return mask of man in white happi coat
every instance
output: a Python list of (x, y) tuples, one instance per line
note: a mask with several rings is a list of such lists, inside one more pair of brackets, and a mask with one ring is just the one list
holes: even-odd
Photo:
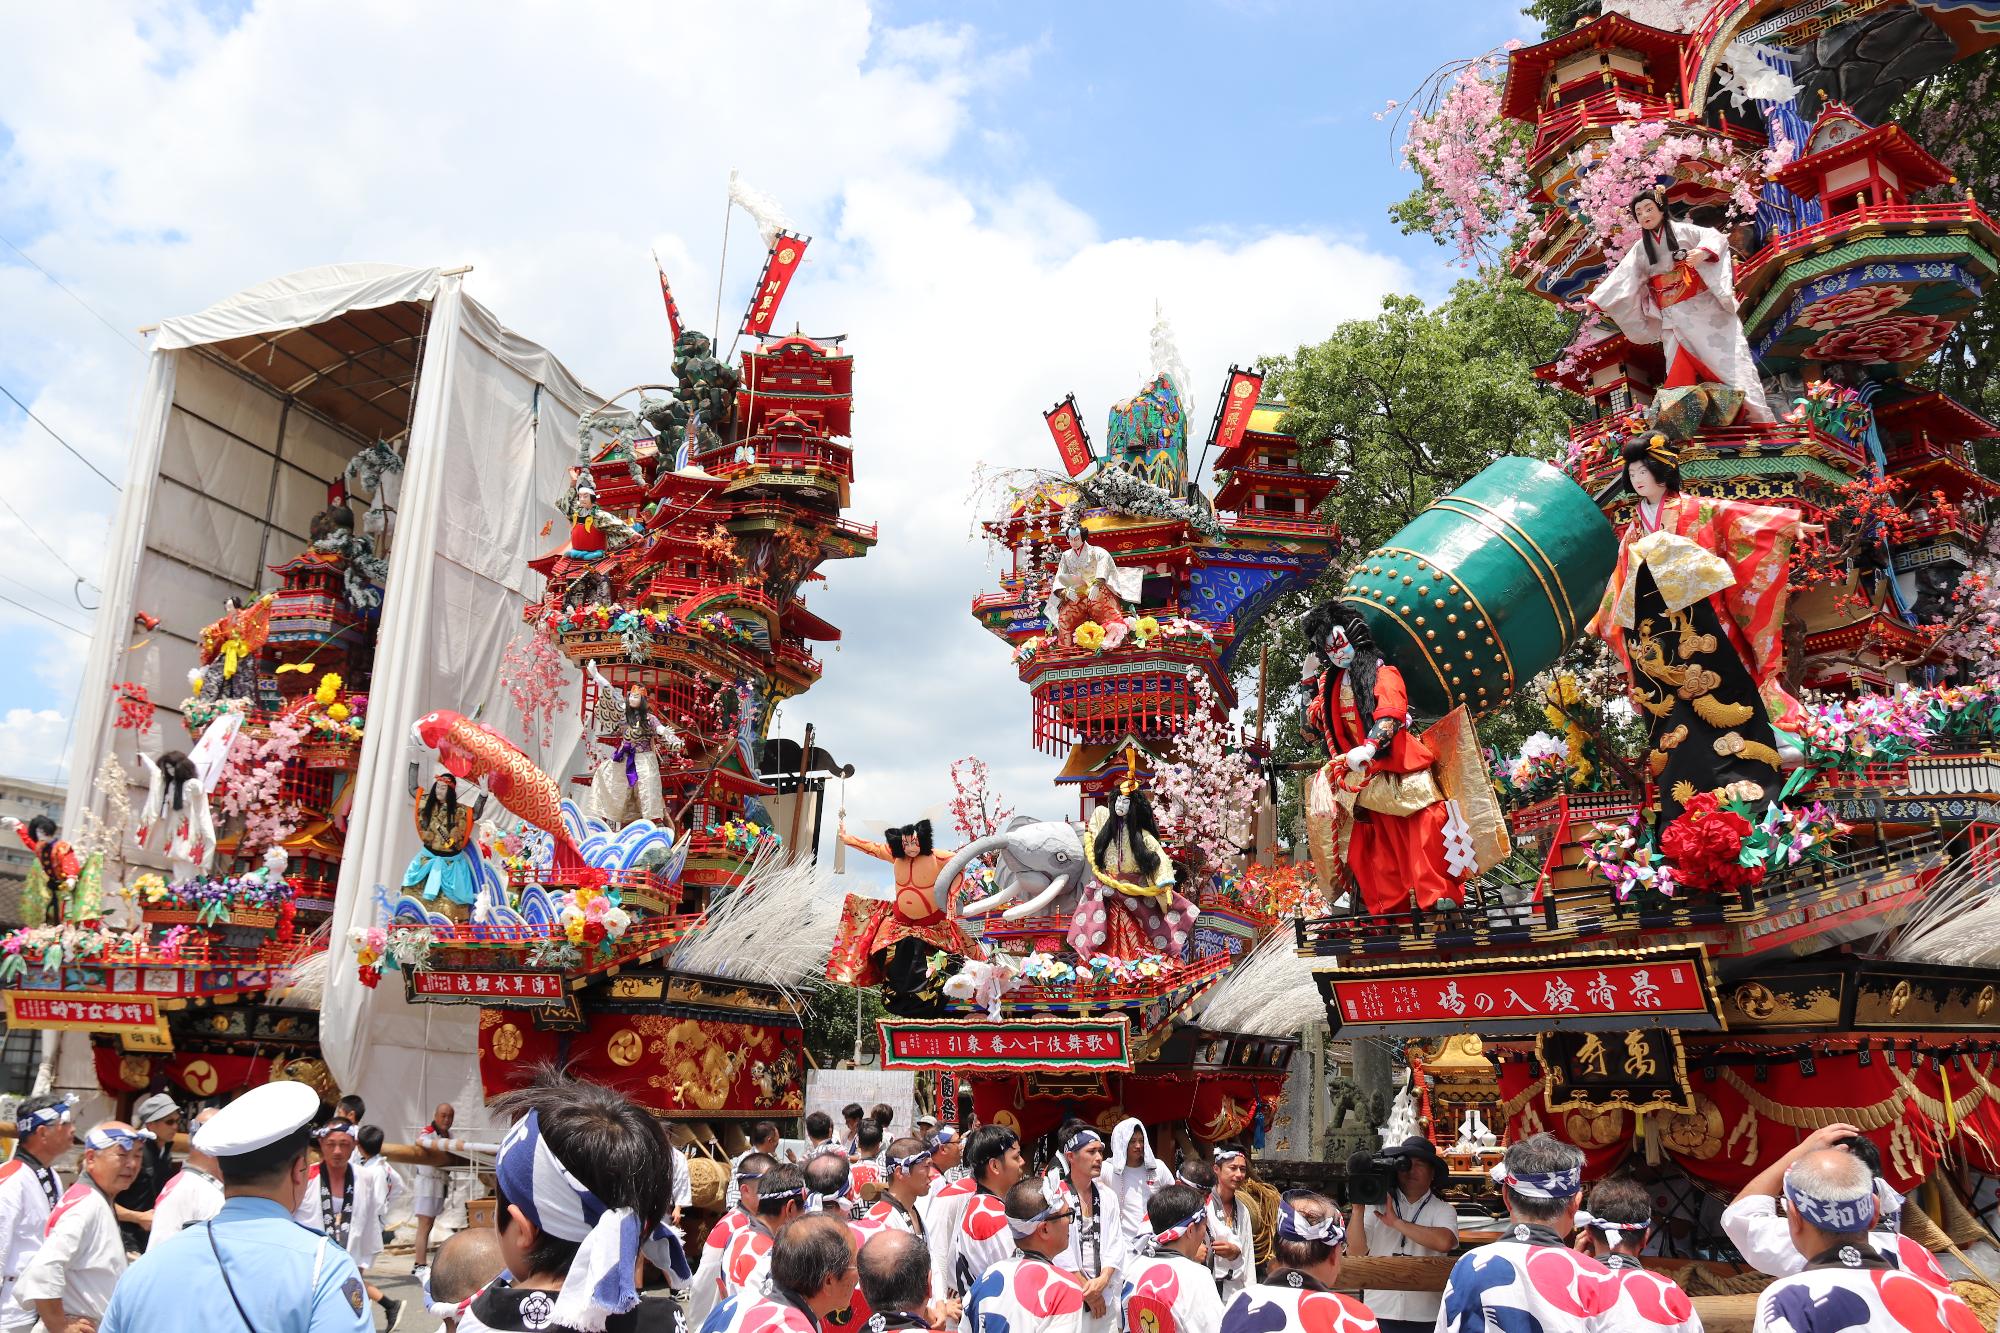
[(1084, 1283), (1085, 1309), (1081, 1328), (1089, 1333), (1115, 1326), (1127, 1255), (1121, 1244), (1122, 1232), (1114, 1202), (1100, 1177), (1106, 1149), (1102, 1136), (1082, 1121), (1069, 1121), (1059, 1129), (1059, 1158), (1046, 1177), (1069, 1192), (1078, 1211), (1070, 1226), (1067, 1244), (1058, 1262)]
[(1010, 1255), (990, 1265), (973, 1285), (965, 1303), (959, 1333), (1076, 1333), (1083, 1310), (1083, 1284), (1056, 1262), (1067, 1245), (1069, 1229), (1075, 1214), (1075, 1201), (1067, 1190), (1043, 1177), (1018, 1180), (1007, 1192), (1003, 1216), (1011, 1240)]
[(1220, 1295), (1225, 1304), (1257, 1277), (1253, 1227), (1248, 1202), (1240, 1192), (1248, 1177), (1249, 1161), (1247, 1150), (1237, 1145), (1217, 1145), (1203, 1173), (1200, 1161), (1190, 1164), (1197, 1169), (1189, 1183), (1203, 1185), (1205, 1176), (1212, 1176), (1213, 1184), (1208, 1187), (1208, 1199), (1210, 1266), (1217, 1276)]
[(739, 1234), (755, 1227), (759, 1182), (763, 1174), (778, 1163), (767, 1154), (753, 1152), (738, 1160), (734, 1167), (732, 1184), (736, 1187), (737, 1204), (727, 1210), (708, 1232), (700, 1261), (695, 1272), (686, 1305), (687, 1328), (692, 1333), (699, 1333), (709, 1314), (726, 1295), (724, 1265), (730, 1245)]
[(972, 1188), (962, 1193), (938, 1195), (926, 1220), (934, 1268), (943, 1267), (947, 1292), (964, 1298), (990, 1266), (1015, 1253), (1003, 1199), (1026, 1172), (1018, 1135), (1002, 1125), (983, 1125), (967, 1137), (966, 1155)]
[(63, 1196), (63, 1185), (52, 1163), (75, 1143), (72, 1097), (43, 1095), (24, 1099), (16, 1110), (16, 1146), (14, 1156), (0, 1168), (0, 1328), (26, 1327), (33, 1316), (13, 1301), (13, 1285), (44, 1239), (50, 1213)]
[[(192, 1146), (180, 1170), (162, 1187), (154, 1206), (147, 1248), (167, 1237), (214, 1217), (222, 1208), (224, 1197), (219, 1165), (211, 1154)], [(212, 1106), (201, 1111), (190, 1124), (190, 1135), (195, 1134), (218, 1113)]]
[(1613, 1333), (1621, 1328), (1615, 1316), (1617, 1288), (1607, 1268), (1566, 1245), (1580, 1200), (1583, 1152), (1545, 1133), (1510, 1145), (1503, 1159), (1503, 1196), (1510, 1220), (1499, 1239), (1459, 1257), (1448, 1278), (1435, 1333), (1486, 1333), (1491, 1328), (1532, 1327), (1544, 1333)]
[(1146, 1205), (1154, 1191), (1174, 1180), (1173, 1172), (1154, 1155), (1143, 1122), (1129, 1116), (1113, 1127), (1101, 1178), (1115, 1206), (1114, 1213), (1120, 1230), (1116, 1245), (1126, 1253), (1136, 1250), (1150, 1234)]
[(1177, 1183), (1159, 1189), (1148, 1202), (1150, 1234), (1145, 1253), (1128, 1258), (1120, 1294), (1120, 1327), (1124, 1333), (1219, 1333), (1224, 1307), (1208, 1262), (1209, 1211), (1206, 1193), (1190, 1185)]
[(1642, 1257), (1652, 1226), (1652, 1200), (1646, 1187), (1632, 1178), (1613, 1178), (1597, 1185), (1576, 1215), (1578, 1247), (1608, 1268), (1617, 1287), (1615, 1314), (1624, 1333), (1702, 1333), (1702, 1323), (1686, 1293), (1669, 1276), (1645, 1270)]
[(359, 1170), (353, 1160), (357, 1128), (352, 1122), (336, 1118), (315, 1131), (321, 1161), (309, 1171), (304, 1194), (293, 1216), (299, 1223), (324, 1234), (347, 1251), (363, 1275), (367, 1298), (382, 1306), (388, 1327), (394, 1328), (401, 1314), (401, 1302), (386, 1296), (380, 1288), (366, 1281), (367, 1271), (382, 1247), (381, 1222), (385, 1209), (384, 1182), (373, 1173)]
[[(1357, 1256), (1391, 1257), (1395, 1256), (1444, 1257), (1456, 1247), (1459, 1235), (1456, 1209), (1435, 1193), (1449, 1173), (1429, 1138), (1415, 1134), (1384, 1155), (1396, 1157), (1398, 1164), (1387, 1198), (1379, 1206), (1352, 1205), (1348, 1222), (1351, 1250)], [(1382, 1289), (1362, 1290), (1361, 1298), (1375, 1314), (1385, 1333), (1428, 1333), (1435, 1325), (1442, 1301), (1438, 1293)]]
[(1338, 1209), (1326, 1198), (1308, 1190), (1293, 1190), (1281, 1195), (1273, 1245), (1273, 1266), (1226, 1304), (1222, 1324), (1224, 1329), (1324, 1333), (1377, 1333), (1378, 1325), (1366, 1305), (1335, 1290), (1347, 1234)]
[(1965, 1302), (1894, 1266), (1868, 1239), (1879, 1210), (1872, 1174), (1863, 1160), (1841, 1149), (1818, 1149), (1795, 1161), (1782, 1182), (1788, 1205), (1787, 1225), (1795, 1248), (1806, 1261), (1803, 1270), (1775, 1281), (1759, 1295), (1754, 1326), (1755, 1333), (1843, 1333), (1848, 1329), (1873, 1333), (1978, 1333), (1984, 1326)]
[(1754, 1176), (1722, 1213), (1722, 1229), (1753, 1269), (1774, 1276), (1786, 1276), (1803, 1270), (1808, 1260), (1793, 1245), (1787, 1218), (1779, 1214), (1778, 1201), (1787, 1169), (1808, 1154), (1832, 1147), (1852, 1154), (1870, 1170), (1879, 1207), (1867, 1240), (1890, 1263), (1940, 1289), (1949, 1290), (1949, 1280), (1927, 1248), (1897, 1231), (1902, 1198), (1881, 1178), (1879, 1149), (1858, 1127), (1838, 1122), (1810, 1133), (1800, 1144)]
[(932, 1177), (924, 1206), (926, 1225), (931, 1226), (930, 1211), (935, 1199), (957, 1185), (961, 1193), (969, 1191), (973, 1186), (963, 1183), (969, 1180), (969, 1172), (963, 1165), (964, 1138), (952, 1126), (944, 1126), (928, 1137), (925, 1142), (932, 1155)]
[(19, 1307), (35, 1314), (34, 1333), (72, 1333), (80, 1324), (92, 1330), (103, 1318), (118, 1280), (127, 1267), (127, 1255), (112, 1201), (137, 1178), (150, 1134), (116, 1120), (95, 1126), (86, 1136), (82, 1173), (50, 1214), (45, 1239), (16, 1280), (13, 1296)]

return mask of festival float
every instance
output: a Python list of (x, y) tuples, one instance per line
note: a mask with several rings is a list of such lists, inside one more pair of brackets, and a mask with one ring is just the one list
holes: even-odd
[[(345, 840), (346, 815), (366, 723), (367, 688), (386, 566), (376, 549), (390, 535), (389, 505), (367, 507), (357, 526), (347, 479), (380, 498), (402, 460), (380, 442), (354, 457), (311, 525), (311, 543), (295, 557), (268, 568), (277, 587), (254, 598), (233, 597), (197, 637), (198, 662), (177, 712), (190, 738), (184, 749), (169, 744), (142, 685), (125, 681), (115, 728), (131, 732), (147, 782), (143, 805), (134, 813), (117, 755), (106, 755), (95, 780), (106, 811), (87, 815), (78, 853), (53, 852), (45, 892), (30, 896), (28, 924), (0, 943), (8, 1021), (14, 1026), (89, 1033), (98, 1086), (114, 1100), (170, 1084), (195, 1097), (223, 1096), (277, 1077), (309, 1082), (329, 1099), (339, 1094), (320, 1056), (317, 997), (323, 984), (325, 935)], [(164, 873), (134, 863), (138, 851), (165, 858)]]
[[(1439, 189), (1432, 217), (1470, 253), (1525, 215), (1508, 263), (1533, 293), (1584, 312), (1577, 342), (1537, 374), (1591, 405), (1554, 465), (1506, 458), (1453, 491), (1349, 571), (1330, 623), (1376, 647), (1420, 715), (1483, 717), (1519, 695), (1547, 714), (1550, 732), (1494, 772), (1506, 806), (1505, 860), (1431, 897), (1398, 881), (1369, 892), (1367, 859), (1350, 843), (1348, 862), (1367, 910), (1299, 921), (1295, 935), (1339, 1036), (1403, 1039), (1419, 1126), (1471, 1176), (1482, 1145), (1548, 1130), (1585, 1150), (1592, 1181), (1629, 1162), (1650, 1170), (1669, 1218), (1698, 1229), (1703, 1196), (1725, 1200), (1817, 1126), (1858, 1124), (1881, 1149), (1884, 1177), (1934, 1221), (1967, 1218), (1960, 1193), (2000, 1170), (1993, 1027), (2000, 965), (1990, 926), (2000, 781), (1990, 587), (1980, 574), (1995, 482), (1973, 465), (1970, 446), (2000, 429), (1920, 380), (1920, 369), (1996, 274), (1996, 224), (1906, 130), (1800, 88), (1841, 82), (1811, 38), (1842, 23), (1935, 22), (1961, 57), (1996, 40), (1958, 14), (1724, 0), (1721, 4), (1609, 3), (1551, 40), (1469, 64), (1412, 133), (1412, 158)], [(1475, 172), (1440, 137), (1469, 118), (1489, 127)], [(1307, 802), (1338, 825), (1345, 736), (1328, 736), (1334, 802)], [(1701, 1255), (1726, 1258), (1720, 1234), (1698, 1236)]]
[[(1243, 633), (1284, 594), (1302, 588), (1329, 565), (1339, 537), (1317, 511), (1334, 482), (1301, 469), (1298, 442), (1281, 430), (1282, 404), (1262, 399), (1262, 374), (1231, 368), (1200, 456), (1191, 454), (1184, 374), (1163, 319), (1154, 332), (1155, 373), (1135, 396), (1110, 408), (1104, 451), (1094, 448), (1073, 395), (1044, 414), (1063, 470), (998, 473), (984, 479), (993, 510), (981, 526), (1002, 560), (998, 589), (973, 599), (974, 617), (1007, 646), (1030, 700), (1032, 741), (1044, 752), (1066, 756), (1055, 783), (1076, 806), (1071, 816), (958, 819), (959, 849), (931, 848), (928, 826), (890, 831), (901, 927), (916, 938), (866, 960), (852, 911), (834, 951), (840, 979), (881, 986), (891, 1017), (880, 1024), (884, 1068), (928, 1071), (939, 1081), (941, 1105), (968, 1086), (978, 1118), (1036, 1138), (1073, 1113), (1109, 1126), (1129, 1114), (1155, 1125), (1182, 1122), (1202, 1141), (1258, 1140), (1310, 1153), (1305, 1127), (1279, 1111), (1304, 1027), (1318, 1011), (1309, 981), (1287, 1014), (1256, 1013), (1271, 988), (1231, 979), (1269, 972), (1267, 938), (1288, 949), (1277, 918), (1297, 909), (1298, 873), (1273, 864), (1265, 737), (1231, 727)], [(1194, 484), (1212, 453), (1216, 489)], [(1201, 1016), (1235, 1012), (1235, 1026)]]
[[(637, 386), (585, 413), (547, 551), (527, 564), (542, 584), (505, 659), (506, 687), (531, 733), (565, 706), (569, 664), (580, 669), (588, 771), (548, 773), (494, 725), (445, 709), (418, 719), (412, 739), (436, 764), (414, 784), (415, 854), (401, 884), (376, 889), (371, 921), (349, 931), (362, 985), (394, 977), (411, 1003), (477, 1006), (479, 1075), (488, 1097), (517, 1086), (546, 1061), (617, 1088), (660, 1115), (685, 1123), (783, 1117), (802, 1113), (806, 1067), (796, 988), (822, 971), (833, 926), (810, 854), (795, 854), (800, 819), (782, 820), (825, 752), (791, 747), (784, 796), (760, 775), (775, 709), (813, 686), (823, 667), (811, 646), (840, 638), (805, 602), (822, 562), (865, 555), (877, 530), (843, 517), (852, 479), (852, 357), (837, 339), (772, 333), (776, 306), (808, 242), (776, 231), (743, 331), (754, 342), (732, 366), (703, 332), (685, 328), (662, 278), (675, 349), (671, 383)], [(686, 1123), (697, 1140), (716, 1132)]]

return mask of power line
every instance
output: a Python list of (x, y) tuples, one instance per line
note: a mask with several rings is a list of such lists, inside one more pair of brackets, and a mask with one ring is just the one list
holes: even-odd
[(69, 608), (52, 595), (21, 580), (0, 573), (0, 582), (6, 583), (46, 602), (52, 604), (59, 610), (65, 611)]
[(0, 383), (0, 394), (4, 396), (53, 438), (66, 450), (116, 491), (122, 491), (122, 487), (37, 416), (9, 390)]
[(134, 349), (143, 352), (144, 348), (126, 333), (53, 275), (8, 238), (0, 235), (0, 241), (82, 307)]
[(0, 593), (0, 601), (11, 605), (50, 624), (87, 639), (92, 636), (89, 632), (68, 624), (4, 593)]
[(87, 578), (68, 563), (59, 550), (55, 547), (35, 529), (27, 521), (4, 497), (4, 493), (0, 493), (0, 508), (4, 508), (32, 536), (77, 580), (78, 584), (86, 584), (90, 582)]

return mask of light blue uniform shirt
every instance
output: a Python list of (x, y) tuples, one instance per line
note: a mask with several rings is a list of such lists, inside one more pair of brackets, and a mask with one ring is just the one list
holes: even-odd
[[(374, 1321), (359, 1272), (346, 1250), (299, 1223), (277, 1202), (259, 1197), (229, 1198), (213, 1221), (213, 1250), (208, 1226), (198, 1224), (157, 1242), (121, 1276), (99, 1333), (373, 1333)], [(235, 1292), (234, 1302), (217, 1261), (217, 1250)], [(252, 1329), (243, 1328), (246, 1313)]]

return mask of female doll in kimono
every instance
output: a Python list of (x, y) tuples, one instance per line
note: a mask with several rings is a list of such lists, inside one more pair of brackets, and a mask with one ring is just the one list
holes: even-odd
[[(1635, 343), (1662, 343), (1667, 373), (1662, 390), (1716, 385), (1735, 392), (1714, 397), (1708, 424), (1727, 425), (1735, 421), (1774, 422), (1737, 310), (1729, 245), (1720, 231), (1670, 219), (1665, 193), (1655, 187), (1636, 194), (1627, 207), (1643, 234), (1587, 299)], [(1732, 399), (1741, 393), (1740, 416)]]
[(1823, 525), (1803, 523), (1799, 511), (1683, 494), (1677, 456), (1663, 435), (1630, 440), (1624, 447), (1625, 483), (1638, 500), (1622, 533), (1614, 573), (1589, 628), (1609, 645), (1627, 667), (1633, 702), (1647, 716), (1649, 735), (1648, 770), (1658, 789), (1660, 827), (1678, 817), (1688, 797), (1742, 781), (1768, 787), (1783, 765), (1781, 731), (1796, 731), (1803, 714), (1783, 683), (1783, 631), (1791, 554), (1797, 536), (1825, 531)]
[(1126, 778), (1113, 802), (1094, 811), (1084, 833), (1083, 847), (1090, 878), (1085, 881), (1068, 932), (1069, 942), (1081, 958), (1100, 954), (1126, 959), (1161, 953), (1177, 959), (1184, 956), (1200, 909), (1177, 889), (1176, 870), (1161, 841), (1151, 807), (1134, 777)]
[(185, 881), (207, 872), (212, 861), (216, 837), (207, 788), (195, 759), (180, 751), (166, 751), (157, 758), (143, 752), (138, 757), (150, 774), (149, 790), (136, 840), (143, 847), (162, 825), (167, 829), (163, 852), (176, 879)]
[(428, 907), (434, 904), (440, 913), (457, 921), (470, 920), (484, 878), (473, 831), (485, 794), (471, 807), (460, 807), (455, 777), (441, 769), (428, 789), (415, 793), (415, 823), (422, 846), (408, 866), (402, 884), (407, 889), (417, 888)]

